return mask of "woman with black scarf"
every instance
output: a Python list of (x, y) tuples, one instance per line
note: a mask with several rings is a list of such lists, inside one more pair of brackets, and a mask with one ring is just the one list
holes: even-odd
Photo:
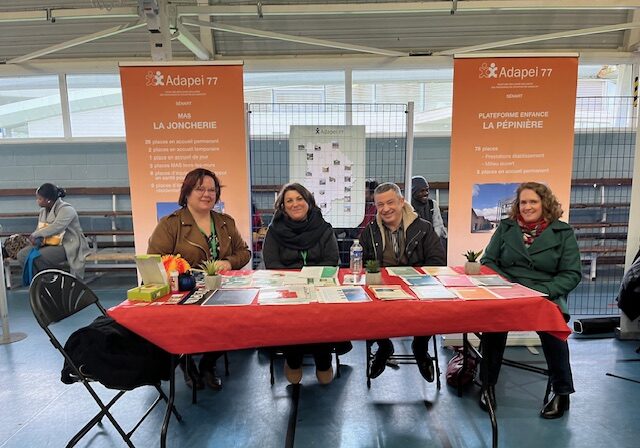
[[(290, 183), (283, 187), (275, 202), (275, 213), (267, 232), (263, 248), (263, 257), (266, 269), (299, 269), (305, 266), (337, 266), (339, 262), (338, 244), (332, 226), (323, 219), (322, 214), (311, 193), (299, 183)], [(320, 384), (329, 384), (333, 378), (333, 371), (331, 363), (331, 357), (334, 344), (320, 343), (322, 344), (308, 344), (283, 347), (286, 361), (285, 366), (285, 374), (290, 384), (298, 384), (302, 377), (302, 358), (305, 353), (313, 354), (316, 365), (316, 375)]]

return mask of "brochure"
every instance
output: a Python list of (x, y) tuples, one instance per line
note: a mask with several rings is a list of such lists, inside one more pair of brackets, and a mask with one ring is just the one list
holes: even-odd
[(547, 296), (547, 294), (528, 288), (519, 284), (514, 284), (504, 287), (487, 287), (486, 289), (490, 290), (494, 294), (500, 298), (508, 299), (515, 298), (527, 298), (534, 297)]
[(362, 302), (372, 301), (362, 287), (356, 286), (350, 286), (346, 287), (342, 287), (321, 287), (316, 289), (318, 301), (322, 303), (339, 303)]
[(462, 288), (451, 288), (450, 290), (454, 293), (460, 298), (466, 300), (478, 300), (497, 299), (499, 298), (486, 288), (482, 287), (464, 287)]
[(414, 268), (410, 266), (402, 266), (398, 267), (389, 267), (385, 268), (387, 272), (390, 276), (404, 276), (408, 277), (421, 276), (426, 274), (421, 273)]
[(443, 286), (439, 284), (438, 285), (428, 286), (412, 286), (411, 289), (418, 298), (422, 300), (428, 300), (451, 299), (457, 299), (458, 296)]
[(436, 278), (429, 275), (425, 275), (421, 276), (400, 276), (401, 279), (407, 284), (411, 286), (420, 286), (437, 285), (441, 285)]
[(313, 287), (297, 286), (288, 286), (290, 287), (270, 288), (260, 289), (258, 297), (258, 303), (262, 305), (283, 304), (305, 304), (316, 301), (315, 298), (315, 292)]
[(378, 299), (383, 300), (397, 300), (416, 299), (406, 292), (401, 286), (395, 285), (389, 285), (387, 286), (369, 286), (370, 289)]
[(345, 274), (343, 278), (342, 284), (345, 285), (365, 285), (366, 283), (366, 276), (363, 272), (363, 274), (359, 276), (358, 280), (356, 282), (356, 275), (352, 274)]
[(447, 275), (458, 275), (458, 273), (451, 268), (447, 266), (424, 266), (420, 268), (425, 272), (432, 276)]
[(245, 288), (241, 289), (219, 289), (214, 292), (201, 304), (205, 306), (228, 305), (250, 305), (254, 300), (259, 290), (252, 288)]
[(234, 276), (225, 276), (227, 275), (221, 277), (221, 288), (248, 288), (252, 286), (252, 275)]
[(498, 275), (478, 275), (470, 278), (479, 286), (509, 286), (513, 283), (506, 280)]
[(438, 275), (437, 278), (439, 282), (443, 285), (447, 287), (473, 287), (477, 285), (472, 281), (470, 277), (466, 275), (454, 275), (450, 276), (444, 275)]

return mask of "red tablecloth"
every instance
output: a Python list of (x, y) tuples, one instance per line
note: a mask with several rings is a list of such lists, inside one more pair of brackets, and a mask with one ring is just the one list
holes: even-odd
[(385, 301), (375, 300), (364, 303), (284, 305), (210, 306), (178, 305), (141, 306), (126, 301), (109, 310), (109, 315), (122, 325), (171, 353), (177, 354), (317, 342), (373, 339), (385, 337), (478, 332), (513, 331), (546, 331), (564, 340), (569, 336), (570, 330), (557, 306), (543, 297), (483, 300), (441, 300), (431, 301), (417, 300)]

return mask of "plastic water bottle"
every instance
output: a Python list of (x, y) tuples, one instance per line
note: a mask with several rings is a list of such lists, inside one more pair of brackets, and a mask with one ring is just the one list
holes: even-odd
[(358, 239), (355, 239), (350, 249), (350, 270), (354, 277), (354, 282), (358, 283), (362, 274), (363, 266), (363, 249), (360, 244)]

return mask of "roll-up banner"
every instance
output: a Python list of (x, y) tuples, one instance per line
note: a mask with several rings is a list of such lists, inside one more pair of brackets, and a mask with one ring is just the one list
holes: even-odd
[(241, 63), (197, 63), (177, 64), (172, 62), (165, 64), (120, 63), (120, 70), (125, 118), (128, 163), (136, 253), (146, 253), (149, 238), (159, 219), (179, 208), (178, 201), (181, 184), (187, 172), (200, 167), (209, 169), (217, 175), (222, 186), (221, 197), (215, 209), (233, 216), (245, 241), (250, 242), (250, 217), (249, 178), (243, 95), (243, 71)]
[(522, 182), (533, 181), (549, 185), (564, 209), (563, 220), (568, 220), (572, 166), (578, 59), (576, 54), (551, 57), (509, 56), (456, 58), (454, 62), (454, 85), (450, 175), (448, 264), (460, 265), (464, 263), (463, 252), (484, 249), (501, 219), (505, 218), (514, 199), (517, 186)]

